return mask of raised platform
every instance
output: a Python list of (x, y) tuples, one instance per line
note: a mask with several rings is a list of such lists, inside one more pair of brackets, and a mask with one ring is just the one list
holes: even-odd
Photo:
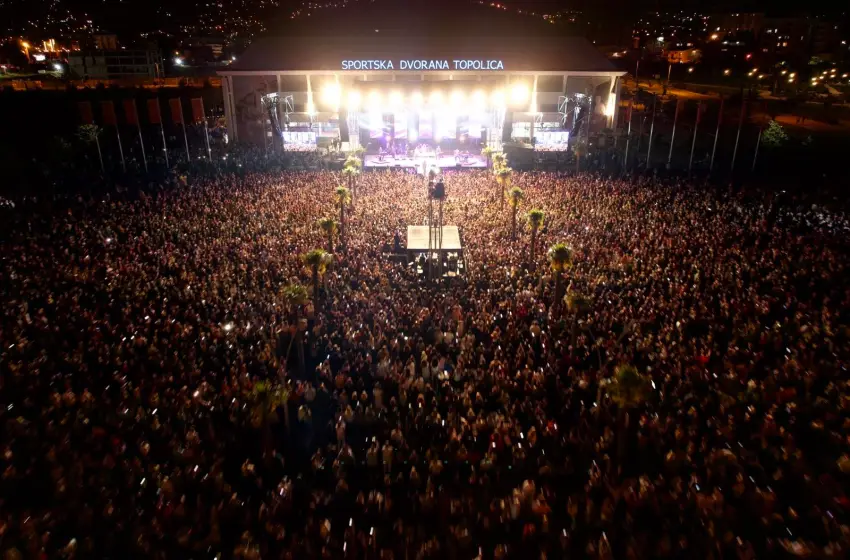
[(433, 156), (420, 156), (364, 155), (364, 168), (413, 168), (420, 172), (435, 166), (445, 169), (452, 168), (487, 168), (486, 158), (480, 155), (471, 155), (464, 157), (456, 157), (452, 154), (444, 154), (439, 157)]
[[(426, 225), (409, 225), (407, 228), (407, 251), (428, 251), (428, 231), (429, 227)], [(458, 251), (462, 250), (458, 226), (442, 226), (442, 251)], [(432, 228), (436, 231), (437, 228)]]

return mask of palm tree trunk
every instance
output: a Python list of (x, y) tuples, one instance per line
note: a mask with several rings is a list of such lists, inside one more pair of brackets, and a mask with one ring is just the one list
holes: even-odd
[(328, 253), (333, 254), (333, 232), (331, 231), (332, 232), (328, 232)]
[(287, 436), (289, 436), (291, 432), (289, 409), (288, 403), (289, 401), (288, 397), (283, 403), (284, 415), (284, 420)]
[(511, 239), (514, 240), (516, 239), (516, 220), (517, 206), (515, 205), (513, 206), (512, 217), (512, 222)]
[(99, 159), (102, 175), (105, 176), (105, 168), (102, 156), (101, 148), (100, 147), (99, 140), (96, 135), (95, 140), (95, 142)]
[(537, 231), (536, 227), (532, 226), (531, 238), (530, 253), (530, 262), (534, 267), (534, 263), (536, 244), (536, 239)]
[(627, 443), (629, 423), (629, 417), (627, 408), (623, 407), (618, 411), (617, 426), (618, 426), (617, 445), (618, 466), (620, 470), (624, 464), (627, 450)]
[(302, 380), (306, 374), (306, 370), (304, 348), (304, 344), (302, 331), (298, 327), (296, 335), (298, 346), (297, 348), (299, 365), (300, 375)]
[(571, 347), (575, 348), (577, 333), (578, 313), (576, 312), (573, 316), (572, 326), (571, 327)]
[(319, 302), (319, 282), (318, 265), (314, 265), (312, 271), (313, 293), (313, 298), (314, 310), (318, 310)]
[(340, 232), (341, 244), (344, 250), (345, 246), (345, 219), (344, 206), (344, 202), (340, 202)]
[(561, 283), (561, 272), (556, 270), (555, 275), (555, 287), (554, 300), (552, 305), (553, 313), (557, 313), (559, 308), (560, 299)]

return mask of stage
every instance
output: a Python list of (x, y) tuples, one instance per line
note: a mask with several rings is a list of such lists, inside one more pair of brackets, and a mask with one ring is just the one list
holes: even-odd
[[(428, 242), (428, 225), (409, 225), (407, 228), (407, 251), (426, 251), (429, 249)], [(460, 239), (459, 231), (457, 226), (442, 226), (442, 251), (458, 251), (462, 250)], [(434, 227), (434, 233), (436, 234), (438, 228)]]
[[(465, 269), (465, 264), (459, 230), (457, 226), (450, 225), (442, 227), (442, 251), (437, 251), (436, 246), (436, 240), (431, 256), (434, 270), (442, 270), (443, 278), (451, 278), (464, 275)], [(418, 274), (425, 275), (426, 273), (429, 243), (429, 225), (408, 225), (407, 230), (407, 243), (406, 247), (411, 264), (416, 270)], [(436, 226), (433, 232), (437, 232)], [(439, 267), (442, 261), (442, 268)]]
[(478, 155), (456, 156), (452, 154), (442, 154), (439, 158), (435, 155), (406, 156), (380, 155), (364, 155), (364, 168), (413, 168), (422, 173), (433, 167), (438, 167), (444, 169), (462, 168), (473, 169), (487, 168), (487, 161), (485, 157)]

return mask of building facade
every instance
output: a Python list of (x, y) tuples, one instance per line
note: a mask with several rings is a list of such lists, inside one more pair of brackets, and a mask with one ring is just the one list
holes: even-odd
[(336, 139), (351, 147), (384, 148), (388, 142), (427, 142), (449, 145), (480, 142), (497, 146), (508, 141), (563, 147), (580, 131), (590, 135), (616, 124), (620, 72), (585, 39), (432, 38), (399, 37), (323, 38), (320, 44), (273, 38), (256, 41), (233, 65), (221, 71), (226, 118), (230, 139), (285, 149), (311, 149)]

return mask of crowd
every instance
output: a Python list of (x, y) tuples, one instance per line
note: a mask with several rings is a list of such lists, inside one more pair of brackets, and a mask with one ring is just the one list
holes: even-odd
[[(847, 374), (850, 301), (846, 232), (840, 215), (790, 198), (723, 192), (677, 180), (603, 178), (592, 174), (514, 173), (513, 184), (525, 191), (519, 218), (534, 207), (546, 214), (532, 255), (527, 226), (511, 241), (511, 212), (489, 173), (447, 173), (444, 223), (460, 226), (467, 274), (438, 285), (390, 256), (394, 239), (428, 216), (424, 179), (404, 172), (361, 174), (318, 292), (299, 306), (286, 293), (293, 284), (313, 285), (301, 255), (328, 244), (317, 220), (341, 215), (334, 195), (341, 177), (329, 171), (245, 173), (198, 179), (136, 199), (81, 200), (49, 210), (1, 207), (0, 416), (0, 550), (9, 558), (450, 558), (667, 558), (672, 559), (843, 558), (849, 551), (848, 504), (850, 393)], [(625, 416), (607, 390), (616, 366), (629, 363), (651, 381), (651, 391)], [(583, 313), (557, 301), (545, 249), (560, 241), (573, 248), (573, 262), (563, 274), (565, 296), (586, 298)]]

